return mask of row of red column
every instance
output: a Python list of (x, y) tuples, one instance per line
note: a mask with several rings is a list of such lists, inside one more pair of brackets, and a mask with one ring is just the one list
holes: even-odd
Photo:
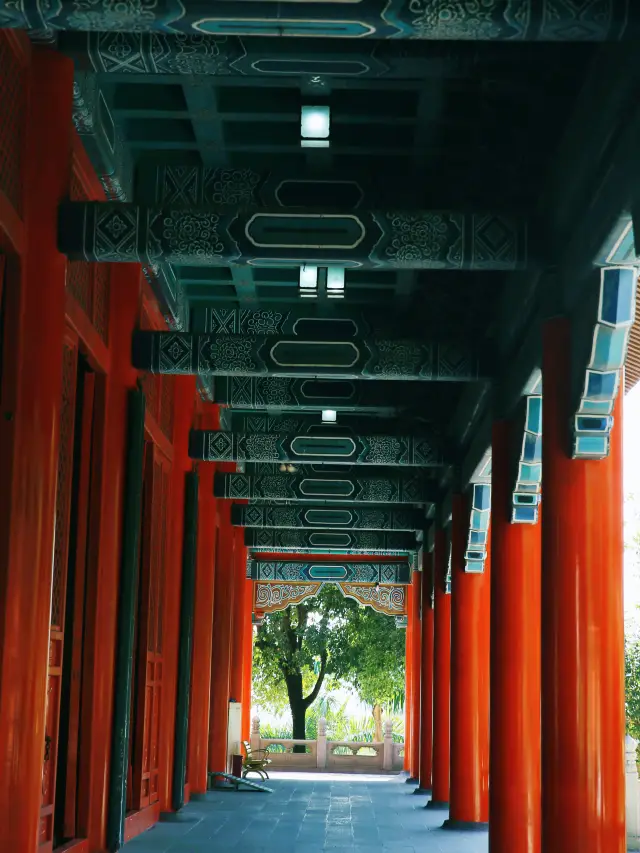
[[(432, 789), (428, 808), (450, 809), (445, 828), (471, 829), (488, 827), (490, 853), (622, 853), (626, 850), (624, 756), (624, 661), (622, 581), (622, 394), (616, 402), (610, 452), (607, 460), (573, 460), (567, 453), (570, 417), (570, 325), (565, 319), (549, 320), (544, 331), (543, 484), (542, 521), (535, 525), (511, 524), (513, 424), (497, 420), (493, 426), (491, 533), (484, 573), (465, 573), (465, 557), (470, 508), (464, 495), (454, 495), (451, 528), (451, 595), (445, 591), (447, 552), (444, 530), (436, 530), (434, 549), (424, 568), (421, 620), (415, 606), (420, 584), (413, 585), (410, 595), (408, 651), (409, 757), (406, 768), (423, 789)], [(433, 609), (429, 571), (433, 571)], [(414, 649), (420, 643), (422, 658)]]

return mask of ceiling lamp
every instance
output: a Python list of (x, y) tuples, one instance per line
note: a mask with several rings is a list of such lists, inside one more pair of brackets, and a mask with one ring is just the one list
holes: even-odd
[(327, 296), (330, 298), (344, 298), (345, 282), (345, 270), (341, 267), (328, 267), (327, 276)]
[(301, 147), (329, 147), (330, 119), (330, 108), (327, 106), (302, 106), (301, 111)]
[(337, 414), (336, 410), (322, 410), (322, 422), (331, 422), (335, 423), (337, 419)]
[(308, 297), (314, 298), (317, 296), (318, 274), (318, 267), (311, 265), (302, 265), (300, 269), (299, 285), (300, 291), (300, 296), (310, 298)]

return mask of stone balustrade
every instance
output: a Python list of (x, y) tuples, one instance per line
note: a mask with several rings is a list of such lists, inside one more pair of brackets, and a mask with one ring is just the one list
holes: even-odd
[[(270, 769), (277, 770), (302, 769), (325, 769), (332, 772), (368, 772), (399, 771), (403, 768), (404, 743), (393, 743), (392, 726), (390, 721), (384, 722), (384, 738), (382, 742), (332, 741), (327, 739), (327, 727), (326, 720), (322, 718), (318, 721), (318, 736), (316, 740), (261, 738), (259, 718), (254, 717), (252, 721), (251, 736), (251, 750), (268, 750), (271, 761)], [(304, 747), (304, 751), (293, 749), (297, 747)]]

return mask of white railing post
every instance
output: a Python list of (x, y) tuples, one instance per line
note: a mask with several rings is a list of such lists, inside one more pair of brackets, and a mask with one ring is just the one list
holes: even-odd
[(626, 813), (627, 845), (627, 850), (640, 850), (640, 781), (638, 777), (637, 762), (637, 752), (638, 742), (628, 735), (625, 738)]
[(250, 743), (252, 751), (259, 750), (260, 748), (260, 724), (259, 717), (256, 716), (252, 718), (251, 725)]
[(317, 768), (322, 769), (326, 768), (327, 762), (327, 722), (325, 718), (321, 717), (318, 721), (316, 758), (317, 758)]
[(383, 762), (382, 766), (384, 770), (391, 770), (393, 765), (393, 742), (392, 731), (393, 725), (391, 720), (385, 720), (383, 726), (384, 735), (383, 746)]

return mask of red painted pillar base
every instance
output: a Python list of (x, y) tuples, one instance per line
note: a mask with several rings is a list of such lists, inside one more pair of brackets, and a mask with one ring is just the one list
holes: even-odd
[(509, 422), (494, 423), (492, 449), (491, 576), (491, 679), (490, 734), (490, 817), (489, 836), (491, 853), (540, 853), (540, 633), (541, 524), (510, 524), (512, 479), (510, 453), (512, 438)]
[(626, 852), (624, 750), (624, 673), (622, 473), (622, 388), (616, 402), (609, 457), (604, 460), (573, 460), (568, 457), (570, 414), (570, 329), (567, 319), (554, 319), (545, 326), (543, 340), (543, 387), (542, 624), (542, 848), (545, 853), (622, 853)]
[(431, 793), (432, 777), (433, 742), (433, 659), (434, 637), (434, 613), (431, 600), (432, 584), (433, 556), (429, 553), (425, 558), (425, 564), (423, 568), (421, 591), (421, 609), (422, 613), (421, 628), (420, 732), (419, 786), (414, 793)]
[(432, 799), (426, 804), (427, 809), (445, 810), (449, 809), (450, 771), (450, 675), (451, 653), (451, 595), (446, 590), (446, 579), (448, 559), (445, 532), (441, 529), (436, 529), (435, 535), (433, 559), (434, 584), (433, 639), (433, 749), (432, 772)]
[(488, 827), (489, 713), (489, 647), (490, 557), (488, 553), (483, 573), (466, 573), (464, 557), (469, 523), (469, 504), (463, 495), (454, 495), (453, 504), (452, 537), (451, 706), (451, 748), (450, 817), (444, 827), (454, 829), (475, 829)]

